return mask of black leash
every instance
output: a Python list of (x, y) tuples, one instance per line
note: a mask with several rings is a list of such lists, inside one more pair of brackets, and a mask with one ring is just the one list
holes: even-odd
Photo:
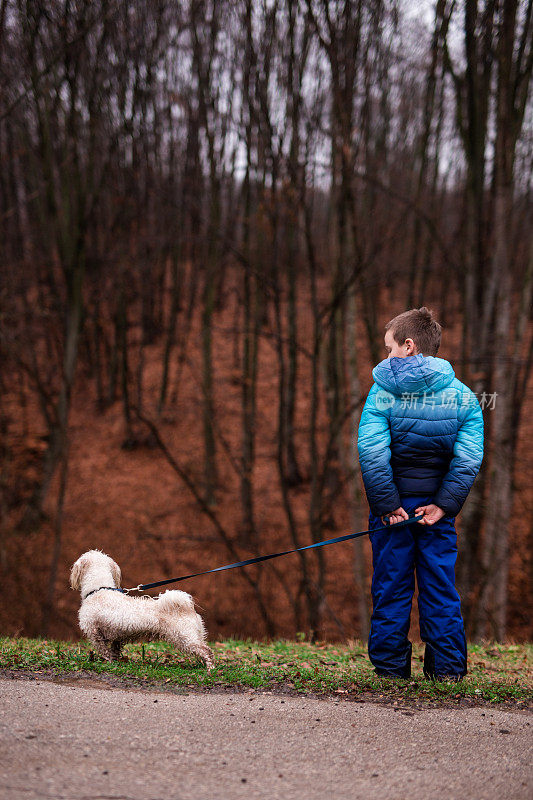
[(142, 591), (208, 574), (246, 566), (262, 562), (297, 552), (325, 546), (350, 540), (366, 535), (373, 532), (379, 532), (403, 526), (417, 522), (424, 516), (421, 514), (391, 525), (385, 525), (380, 528), (366, 530), (361, 532), (348, 534), (330, 539), (321, 541), (305, 546), (289, 550), (256, 557), (226, 565), (217, 568), (164, 580), (144, 584), (124, 590), (127, 592), (134, 591)]

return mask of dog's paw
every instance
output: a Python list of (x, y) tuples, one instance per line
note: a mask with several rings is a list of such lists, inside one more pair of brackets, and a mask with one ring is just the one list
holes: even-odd
[(214, 668), (215, 664), (214, 659), (214, 654), (210, 647), (204, 645), (201, 650), (198, 654), (200, 659), (203, 663), (208, 671), (210, 671)]

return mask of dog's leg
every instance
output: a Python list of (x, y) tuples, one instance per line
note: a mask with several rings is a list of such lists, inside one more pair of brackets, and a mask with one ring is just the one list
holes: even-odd
[(180, 651), (186, 654), (195, 656), (203, 662), (209, 671), (214, 667), (214, 655), (212, 650), (204, 643), (199, 640), (195, 641), (188, 637), (186, 637), (178, 630), (168, 631), (168, 635), (164, 637)]
[(113, 654), (106, 640), (98, 628), (94, 628), (89, 635), (89, 639), (95, 648), (96, 651), (99, 656), (106, 660), (113, 660)]
[(207, 669), (209, 670), (213, 669), (215, 665), (214, 658), (214, 654), (210, 647), (206, 645), (201, 645), (197, 654), (204, 663)]
[(214, 655), (212, 650), (206, 644), (189, 644), (185, 649), (185, 651), (198, 657), (204, 664), (209, 671), (214, 668)]
[(121, 656), (122, 641), (118, 640), (114, 640), (111, 644), (111, 655), (114, 660), (120, 660)]

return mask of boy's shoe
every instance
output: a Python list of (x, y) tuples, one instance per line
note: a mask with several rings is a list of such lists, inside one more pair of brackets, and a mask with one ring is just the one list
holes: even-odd
[(462, 681), (463, 677), (462, 675), (434, 675), (424, 672), (425, 677), (430, 680), (435, 681), (451, 683), (458, 683)]

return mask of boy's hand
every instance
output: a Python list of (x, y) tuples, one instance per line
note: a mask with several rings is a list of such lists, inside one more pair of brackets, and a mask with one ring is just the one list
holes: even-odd
[(387, 524), (392, 525), (401, 521), (409, 519), (409, 516), (403, 508), (404, 507), (400, 507), (389, 514), (381, 517), (382, 522), (385, 526)]
[(431, 526), (445, 516), (445, 512), (441, 508), (434, 504), (429, 504), (429, 505), (418, 507), (415, 511), (416, 516), (423, 514), (423, 518), (419, 520), (419, 524), (427, 525)]

